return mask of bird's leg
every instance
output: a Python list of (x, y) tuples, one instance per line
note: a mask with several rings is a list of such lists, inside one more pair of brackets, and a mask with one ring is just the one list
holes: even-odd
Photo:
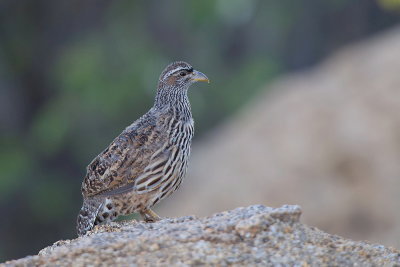
[(141, 210), (140, 214), (146, 223), (147, 222), (155, 222), (161, 220), (161, 219), (155, 212), (150, 209), (146, 209), (142, 211)]

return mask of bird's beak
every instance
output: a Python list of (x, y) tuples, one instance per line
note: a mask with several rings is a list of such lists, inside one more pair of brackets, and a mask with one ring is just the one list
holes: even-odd
[(194, 70), (192, 75), (193, 75), (191, 79), (196, 82), (208, 82), (208, 83), (210, 82), (207, 76), (201, 72)]

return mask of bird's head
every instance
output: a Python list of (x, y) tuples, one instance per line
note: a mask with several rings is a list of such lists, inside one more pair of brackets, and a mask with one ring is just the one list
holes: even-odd
[(192, 84), (196, 82), (210, 82), (206, 75), (198, 71), (193, 69), (191, 65), (187, 63), (182, 61), (177, 61), (179, 62), (174, 62), (168, 65), (164, 70), (160, 76), (158, 88), (169, 87), (186, 89)]

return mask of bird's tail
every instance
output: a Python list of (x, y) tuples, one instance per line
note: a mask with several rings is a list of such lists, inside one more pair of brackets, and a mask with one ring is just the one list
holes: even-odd
[(95, 223), (96, 217), (100, 209), (103, 205), (103, 201), (100, 199), (96, 198), (92, 198), (90, 199), (84, 199), (82, 207), (78, 215), (77, 220), (77, 232), (78, 236), (80, 236), (84, 235), (94, 227)]

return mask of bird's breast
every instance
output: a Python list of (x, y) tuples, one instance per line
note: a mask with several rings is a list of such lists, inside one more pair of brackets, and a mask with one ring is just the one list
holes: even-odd
[(180, 148), (182, 149), (190, 145), (192, 139), (194, 134), (194, 126), (193, 119), (191, 119), (187, 121), (181, 120), (177, 120), (171, 123), (171, 127), (167, 130), (170, 136), (170, 141), (172, 145), (176, 145)]

